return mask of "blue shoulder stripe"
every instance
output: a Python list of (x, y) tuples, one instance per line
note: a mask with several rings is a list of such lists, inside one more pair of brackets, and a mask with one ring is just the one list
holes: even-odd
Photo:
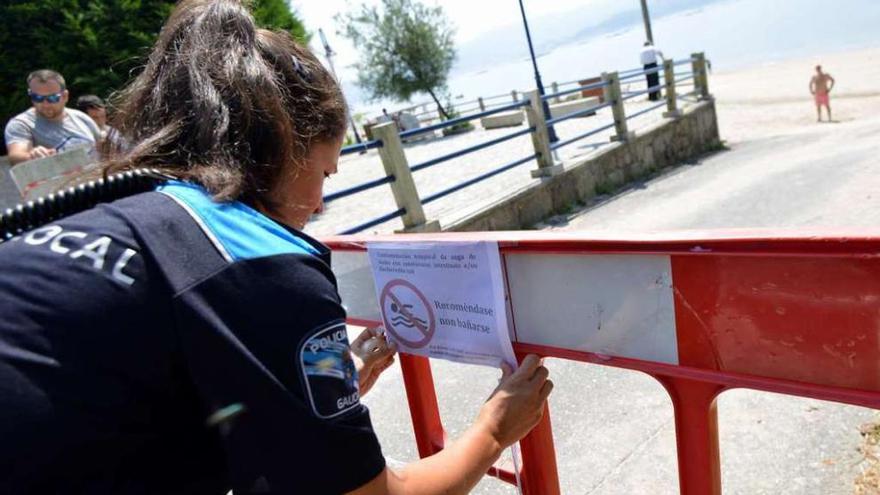
[(201, 187), (193, 184), (176, 181), (171, 181), (157, 188), (158, 191), (171, 197), (189, 213), (205, 232), (223, 256), (230, 262), (235, 261), (284, 254), (296, 254), (319, 255), (316, 247), (258, 211), (238, 201), (218, 203)]

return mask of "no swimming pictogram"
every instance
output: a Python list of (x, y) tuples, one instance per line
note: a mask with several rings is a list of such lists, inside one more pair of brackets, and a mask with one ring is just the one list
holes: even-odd
[(436, 329), (435, 316), (428, 300), (412, 283), (401, 279), (393, 279), (386, 284), (381, 293), (380, 302), (385, 329), (399, 342), (411, 348), (422, 348), (430, 342)]

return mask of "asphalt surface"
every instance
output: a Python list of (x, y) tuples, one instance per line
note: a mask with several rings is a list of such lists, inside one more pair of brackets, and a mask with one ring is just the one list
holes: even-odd
[[(540, 227), (545, 229), (639, 231), (754, 227), (875, 226), (880, 224), (880, 195), (877, 176), (880, 118), (808, 126), (771, 136), (734, 143), (730, 149), (671, 170), (610, 197), (603, 198), (568, 216), (551, 219)], [(610, 495), (678, 493), (674, 427), (671, 403), (659, 383), (640, 373), (558, 360), (547, 360), (556, 387), (550, 401), (562, 494)], [(718, 400), (724, 494), (852, 494), (853, 481), (865, 465), (857, 449), (860, 443), (859, 426), (878, 417), (875, 411), (852, 406), (745, 390), (726, 391)], [(434, 361), (433, 365), (443, 419), (452, 439), (468, 425), (498, 380), (497, 371)], [(388, 457), (397, 463), (417, 459), (399, 368), (393, 367), (365, 401), (371, 409), (374, 423)], [(478, 494), (516, 494), (515, 488), (487, 478), (472, 492)]]

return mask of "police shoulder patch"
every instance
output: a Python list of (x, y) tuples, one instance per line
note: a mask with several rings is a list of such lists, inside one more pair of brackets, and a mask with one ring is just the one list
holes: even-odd
[(319, 327), (308, 335), (300, 346), (297, 357), (302, 375), (306, 396), (315, 415), (323, 419), (330, 419), (341, 415), (359, 406), (359, 395), (358, 378), (354, 363), (351, 357), (345, 323), (340, 321)]

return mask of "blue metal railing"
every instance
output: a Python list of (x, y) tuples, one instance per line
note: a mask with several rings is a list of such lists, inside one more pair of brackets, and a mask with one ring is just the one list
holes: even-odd
[(666, 100), (658, 104), (650, 106), (644, 109), (627, 116), (626, 117), (626, 121), (637, 117), (647, 113), (663, 106), (667, 105)]
[[(655, 72), (659, 72), (663, 70), (663, 65), (658, 63), (658, 67), (650, 70), (646, 71), (642, 68), (637, 68), (620, 71), (618, 73), (620, 79), (636, 77), (636, 76), (650, 74)], [(676, 66), (693, 63), (694, 58), (688, 58), (675, 61), (673, 61), (673, 66)]]
[(410, 167), (413, 172), (468, 154), (515, 138), (532, 132), (536, 129), (533, 127), (519, 131), (482, 143), (435, 158)]
[[(531, 127), (508, 134), (437, 157), (412, 166), (409, 169), (414, 172), (511, 140), (534, 132), (535, 128)], [(401, 139), (414, 136), (492, 115), (521, 108), (531, 104), (527, 98), (521, 101), (496, 107), (485, 111), (448, 120), (429, 126), (400, 133)], [(535, 159), (539, 155), (536, 153), (496, 168), (480, 175), (427, 196), (420, 203), (427, 204)], [(324, 196), (325, 203), (373, 188), (396, 181), (394, 176), (388, 176)], [(406, 210), (401, 208), (346, 230), (340, 234), (357, 233), (406, 214)], [(546, 125), (551, 126), (569, 119), (591, 114), (605, 108), (613, 106), (615, 102), (610, 101), (558, 117), (546, 120)], [(553, 151), (616, 127), (612, 122), (551, 145)], [(603, 88), (608, 85), (605, 80), (542, 96), (543, 101), (584, 91)], [(620, 81), (661, 73), (664, 69), (661, 64), (656, 67), (648, 70), (638, 68), (618, 73)], [(360, 151), (381, 147), (383, 142), (374, 140), (358, 145), (348, 146), (341, 151), (343, 155)], [(624, 101), (663, 89), (666, 85), (662, 83), (643, 90), (625, 93), (620, 100)], [(624, 120), (631, 120), (667, 105), (665, 100), (626, 116)], [(677, 84), (695, 78), (693, 72), (681, 74), (673, 81)], [(691, 63), (691, 59), (673, 61), (673, 65), (681, 65)], [(495, 97), (483, 98), (484, 103), (489, 100), (508, 97), (506, 95), (499, 95)], [(696, 93), (693, 91), (679, 96), (685, 97)], [(606, 143), (596, 143), (593, 147), (599, 147)]]
[(615, 126), (614, 122), (610, 123), (610, 124), (594, 129), (570, 139), (564, 141), (560, 141), (551, 145), (551, 150), (556, 150), (567, 145), (602, 132)]
[(350, 145), (343, 148), (340, 153), (340, 156), (358, 152), (366, 151), (370, 149), (378, 148), (383, 146), (382, 140), (372, 140), (356, 144)]
[(535, 159), (538, 155), (534, 154), (522, 159), (521, 159), (500, 167), (469, 180), (456, 185), (424, 198), (422, 201), (423, 204), (427, 204), (457, 191), (476, 183), (506, 171), (517, 166)]
[(619, 80), (622, 81), (631, 79), (652, 74), (656, 74), (662, 72), (664, 68), (661, 64), (656, 67), (651, 69), (646, 70), (642, 70), (639, 72), (621, 77), (619, 75)]
[(685, 81), (694, 79), (695, 77), (692, 72), (691, 74), (682, 75), (684, 76), (675, 79), (675, 83), (676, 85), (680, 83)]
[(483, 102), (505, 98), (509, 98), (512, 96), (511, 93), (505, 93), (507, 94), (503, 94), (487, 97), (483, 97)]
[(390, 184), (396, 180), (396, 178), (393, 174), (385, 177), (357, 185), (349, 188), (325, 195), (322, 200), (325, 204), (337, 199), (345, 197), (386, 184)]
[(597, 111), (614, 105), (614, 101), (609, 101), (604, 103), (592, 106), (586, 109), (571, 113), (556, 118), (548, 119), (545, 125), (550, 126), (566, 120), (583, 116), (593, 114)]
[(642, 68), (633, 68), (635, 69), (631, 69), (620, 71), (618, 71), (618, 75), (619, 77), (627, 75), (630, 75), (638, 73), (641, 74), (644, 69)]
[(347, 235), (357, 233), (390, 220), (405, 215), (406, 211), (403, 207), (395, 211), (368, 221), (341, 232), (340, 235)]
[(528, 99), (516, 103), (474, 114), (448, 120), (429, 126), (421, 128), (413, 129), (400, 133), (400, 137), (404, 138), (413, 136), (452, 126), (461, 123), (492, 115), (503, 112), (512, 110), (526, 106), (530, 104)]
[(620, 98), (624, 101), (634, 98), (638, 96), (657, 91), (661, 90), (665, 85), (663, 84), (659, 84), (654, 86), (653, 86), (646, 89), (634, 92), (629, 92), (625, 94), (627, 95)]
[(563, 96), (579, 92), (584, 91), (603, 88), (608, 85), (605, 81), (601, 81), (599, 82), (577, 87), (569, 90), (566, 90), (551, 94), (548, 94), (542, 97), (542, 100), (546, 101), (553, 98), (557, 98)]

